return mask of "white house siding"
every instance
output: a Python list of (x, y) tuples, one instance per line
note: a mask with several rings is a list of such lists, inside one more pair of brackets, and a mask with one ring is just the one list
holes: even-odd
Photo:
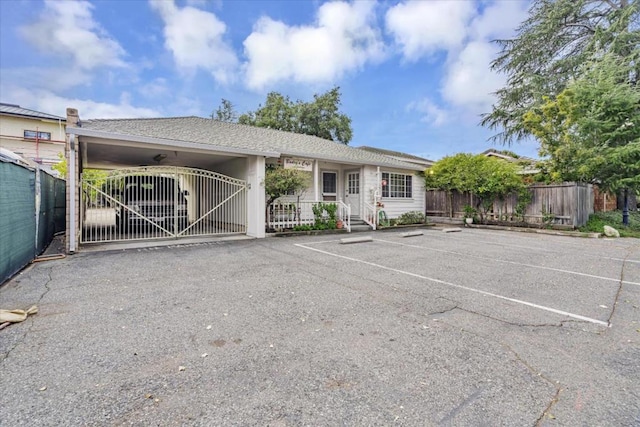
[[(344, 200), (344, 175), (343, 170), (345, 166), (340, 164), (324, 162), (318, 162), (318, 167), (320, 171), (319, 176), (318, 188), (318, 193), (320, 200), (322, 197), (322, 172), (325, 171), (338, 173), (337, 180), (337, 200)], [(300, 201), (315, 201), (315, 193), (313, 184), (313, 172), (308, 172), (309, 176), (309, 186), (300, 195)], [(298, 195), (281, 196), (278, 200), (284, 203), (296, 202), (298, 199)], [(265, 164), (278, 164), (278, 159), (267, 159)], [(353, 167), (358, 168), (358, 165)]]
[(373, 204), (373, 194), (377, 189), (378, 195), (382, 194), (380, 183), (383, 172), (408, 174), (413, 176), (412, 181), (412, 198), (381, 198), (380, 200), (384, 206), (382, 209), (386, 213), (388, 218), (396, 218), (406, 212), (417, 211), (424, 213), (425, 209), (425, 193), (424, 180), (420, 174), (415, 171), (410, 171), (399, 169), (389, 168), (381, 166), (379, 169), (380, 175), (378, 175), (378, 168), (374, 166), (365, 166), (364, 181), (365, 199), (368, 203)]
[[(374, 205), (374, 191), (381, 195), (380, 181), (382, 172), (400, 173), (412, 175), (412, 198), (408, 199), (394, 198), (383, 198), (379, 200), (385, 205), (383, 209), (389, 218), (396, 218), (406, 212), (417, 211), (424, 213), (425, 209), (425, 194), (424, 181), (421, 175), (415, 171), (394, 168), (380, 167), (380, 176), (378, 176), (378, 166), (364, 165), (364, 166), (334, 163), (318, 161), (319, 172), (318, 193), (322, 199), (322, 172), (326, 171), (337, 172), (337, 200), (345, 202), (345, 179), (347, 171), (360, 170), (361, 177), (360, 212), (351, 212), (355, 216), (362, 216), (364, 211), (364, 203)], [(315, 201), (315, 192), (313, 186), (313, 173), (309, 172), (310, 185), (300, 196), (300, 201)], [(289, 203), (298, 201), (298, 195), (281, 196), (278, 200), (283, 203)], [(267, 159), (267, 164), (276, 164), (279, 159)]]

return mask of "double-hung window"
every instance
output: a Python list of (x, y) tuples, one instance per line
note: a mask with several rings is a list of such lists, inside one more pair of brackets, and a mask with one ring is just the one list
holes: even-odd
[(382, 197), (389, 198), (412, 198), (412, 175), (396, 173), (383, 172), (382, 175), (383, 184), (387, 184), (382, 186)]

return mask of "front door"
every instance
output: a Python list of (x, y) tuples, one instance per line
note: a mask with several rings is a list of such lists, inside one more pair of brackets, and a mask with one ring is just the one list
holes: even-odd
[(351, 215), (355, 217), (360, 217), (360, 171), (352, 171), (346, 173), (345, 194), (345, 203), (351, 206)]

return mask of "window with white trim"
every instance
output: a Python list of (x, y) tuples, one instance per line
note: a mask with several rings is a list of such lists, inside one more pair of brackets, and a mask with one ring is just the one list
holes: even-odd
[(382, 180), (384, 185), (382, 185), (382, 197), (389, 198), (412, 198), (412, 175), (408, 175), (399, 173), (382, 172)]
[(25, 139), (34, 139), (47, 140), (51, 140), (51, 132), (43, 132), (31, 130), (24, 130), (24, 134), (23, 134)]

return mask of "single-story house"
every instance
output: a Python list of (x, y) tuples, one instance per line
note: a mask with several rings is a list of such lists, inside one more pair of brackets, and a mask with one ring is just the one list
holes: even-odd
[[(286, 202), (295, 202), (298, 209), (288, 220), (299, 224), (309, 219), (300, 208), (321, 201), (337, 203), (344, 220), (360, 219), (375, 227), (381, 206), (390, 219), (409, 211), (425, 211), (425, 194), (422, 174), (426, 165), (399, 160), (390, 156), (349, 146), (312, 136), (218, 121), (199, 117), (80, 120), (77, 110), (67, 109), (68, 202), (67, 207), (67, 243), (69, 252), (76, 252), (83, 243), (209, 235), (243, 234), (257, 238), (265, 237), (268, 222), (283, 214), (266, 205), (264, 185), (265, 171), (270, 163), (309, 171), (309, 187), (301, 194), (285, 196)], [(126, 225), (133, 220), (154, 230), (152, 234), (131, 232)], [(108, 174), (82, 173), (88, 169), (110, 170)]]

